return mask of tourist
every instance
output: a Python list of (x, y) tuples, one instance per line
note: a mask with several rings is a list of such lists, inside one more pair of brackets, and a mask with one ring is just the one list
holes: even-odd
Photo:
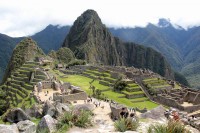
[(125, 110), (125, 108), (122, 108), (122, 111), (120, 113), (121, 118), (124, 118), (126, 113)]
[(170, 118), (170, 114), (169, 110), (167, 110), (164, 112), (164, 116), (168, 119)]
[(128, 111), (126, 111), (124, 115), (124, 118), (127, 118), (129, 115)]
[(178, 120), (180, 119), (178, 114), (177, 111), (172, 111), (172, 115), (174, 120), (176, 121), (180, 121)]

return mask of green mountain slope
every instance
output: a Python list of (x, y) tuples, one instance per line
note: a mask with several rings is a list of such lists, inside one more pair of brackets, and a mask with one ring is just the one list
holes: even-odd
[(118, 39), (112, 36), (112, 35), (102, 22), (98, 15), (95, 11), (91, 10), (87, 10), (76, 20), (71, 28), (69, 33), (66, 38), (62, 46), (70, 48), (78, 59), (85, 59), (90, 63), (110, 65), (120, 65), (133, 66), (143, 68), (148, 68), (160, 74), (169, 78), (173, 78), (173, 73), (169, 65), (161, 54), (152, 49), (141, 46), (134, 43), (125, 43)]
[(35, 60), (36, 57), (41, 57), (39, 56), (44, 55), (43, 51), (38, 47), (35, 41), (34, 41), (30, 38), (26, 38), (23, 40), (18, 44), (17, 45), (13, 51), (12, 55), (7, 67), (6, 71), (4, 75), (3, 80), (2, 82), (4, 83), (7, 79), (15, 70), (19, 68), (27, 61), (31, 61)]

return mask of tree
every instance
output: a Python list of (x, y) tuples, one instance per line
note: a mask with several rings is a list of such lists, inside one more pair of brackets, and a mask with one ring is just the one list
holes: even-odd
[(118, 80), (120, 81), (117, 81), (114, 85), (114, 89), (113, 87), (114, 91), (120, 91), (124, 90), (127, 86), (127, 83), (124, 81)]

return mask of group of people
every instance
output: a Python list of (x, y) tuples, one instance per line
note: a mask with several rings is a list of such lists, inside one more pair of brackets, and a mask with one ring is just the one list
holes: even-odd
[[(120, 115), (121, 118), (130, 119), (132, 119), (130, 120), (134, 122), (137, 121), (136, 112), (132, 110), (129, 112), (130, 111), (126, 108), (124, 106), (121, 110)], [(132, 108), (131, 107), (131, 109), (132, 109)]]
[(180, 118), (178, 112), (174, 109), (169, 109), (171, 110), (166, 110), (164, 113), (165, 117), (170, 120), (174, 120), (178, 121)]

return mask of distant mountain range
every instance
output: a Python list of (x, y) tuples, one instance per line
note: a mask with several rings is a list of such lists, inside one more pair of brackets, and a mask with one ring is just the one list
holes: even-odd
[[(196, 87), (200, 86), (200, 58), (198, 58), (200, 53), (200, 27), (194, 27), (186, 30), (181, 27), (176, 25), (172, 25), (168, 20), (164, 19), (160, 19), (159, 23), (157, 25), (149, 24), (145, 27), (125, 28), (114, 29), (116, 28), (110, 28), (110, 31), (113, 35), (118, 37), (124, 41), (128, 41), (133, 42), (147, 46), (152, 48), (162, 53), (166, 58), (171, 65), (173, 69), (184, 74), (189, 81), (192, 86)], [(58, 26), (49, 25), (43, 30), (30, 37), (37, 42), (40, 48), (42, 48), (45, 53), (47, 53), (51, 50), (57, 50), (62, 44), (71, 27), (69, 26), (60, 27)], [(0, 67), (0, 77), (2, 77), (12, 53), (12, 51), (17, 43), (23, 38), (14, 38), (1, 34), (0, 35), (0, 60), (1, 58)]]

